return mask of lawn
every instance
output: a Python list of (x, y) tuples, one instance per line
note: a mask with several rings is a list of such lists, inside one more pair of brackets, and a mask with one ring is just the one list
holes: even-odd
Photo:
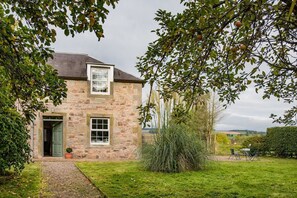
[(14, 175), (4, 176), (0, 176), (0, 198), (19, 197), (39, 197), (39, 193), (41, 188), (42, 181), (41, 174), (41, 168), (39, 163), (32, 163), (28, 165), (27, 164), (21, 175), (18, 176)]
[(202, 171), (170, 174), (150, 172), (143, 170), (138, 162), (118, 162), (110, 163), (88, 162), (78, 162), (76, 164), (102, 192), (111, 198), (116, 197), (209, 197), (297, 197), (297, 173), (296, 169), (297, 165), (297, 160), (291, 159), (273, 159), (262, 159), (259, 161), (247, 161), (243, 160), (234, 162), (209, 162), (208, 168)]

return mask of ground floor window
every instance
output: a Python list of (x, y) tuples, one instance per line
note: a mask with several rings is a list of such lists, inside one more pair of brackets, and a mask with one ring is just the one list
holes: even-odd
[(90, 141), (91, 145), (108, 145), (110, 141), (110, 122), (109, 118), (91, 118), (91, 122), (90, 129), (91, 136)]

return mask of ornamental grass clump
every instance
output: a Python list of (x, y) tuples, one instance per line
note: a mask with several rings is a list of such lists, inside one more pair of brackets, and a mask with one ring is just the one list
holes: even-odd
[(170, 126), (161, 130), (156, 136), (153, 144), (143, 145), (142, 160), (145, 168), (151, 171), (162, 172), (175, 173), (184, 171), (189, 170), (198, 170), (202, 169), (205, 165), (206, 155), (206, 151), (202, 143), (197, 134), (192, 133), (188, 131), (186, 126), (182, 124), (171, 124)]

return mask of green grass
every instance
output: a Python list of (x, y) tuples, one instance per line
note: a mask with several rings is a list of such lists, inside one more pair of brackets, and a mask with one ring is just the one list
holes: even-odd
[(80, 162), (76, 164), (89, 178), (94, 184), (110, 198), (115, 197), (196, 197), (289, 197), (297, 197), (297, 173), (296, 169), (297, 165), (297, 160), (281, 159), (262, 159), (259, 161), (247, 161), (243, 160), (235, 162), (210, 162), (206, 170), (195, 172), (189, 172), (169, 174), (144, 171), (138, 162), (124, 162), (110, 163), (88, 162)]
[(39, 163), (32, 163), (28, 165), (27, 164), (24, 170), (21, 174), (22, 175), (15, 175), (11, 173), (9, 174), (11, 175), (4, 176), (0, 176), (0, 198), (21, 197), (38, 197), (41, 187), (42, 183), (41, 172), (41, 168)]

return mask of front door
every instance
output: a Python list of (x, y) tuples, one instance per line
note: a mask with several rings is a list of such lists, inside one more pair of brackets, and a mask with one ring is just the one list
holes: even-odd
[(52, 156), (55, 157), (62, 157), (63, 155), (63, 122), (57, 122), (53, 124), (52, 137)]

